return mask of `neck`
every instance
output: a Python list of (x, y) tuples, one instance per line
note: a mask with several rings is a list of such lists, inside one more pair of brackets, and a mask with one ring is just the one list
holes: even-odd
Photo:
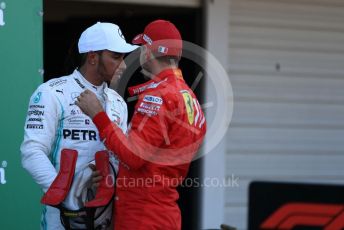
[(171, 69), (175, 69), (179, 68), (175, 65), (171, 65), (160, 63), (158, 64), (157, 62), (157, 64), (152, 66), (152, 68), (148, 71), (151, 73), (151, 77), (150, 78), (152, 79), (160, 73), (164, 71), (164, 70)]
[(100, 86), (103, 82), (98, 77), (98, 76), (95, 71), (93, 71), (85, 65), (81, 67), (80, 67), (79, 71), (86, 80), (92, 84), (96, 86)]

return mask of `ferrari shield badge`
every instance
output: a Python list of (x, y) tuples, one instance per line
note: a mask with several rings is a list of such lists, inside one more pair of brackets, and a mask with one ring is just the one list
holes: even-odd
[(181, 91), (181, 93), (182, 93), (185, 105), (188, 119), (190, 125), (192, 125), (194, 122), (194, 114), (193, 101), (192, 97), (188, 91)]

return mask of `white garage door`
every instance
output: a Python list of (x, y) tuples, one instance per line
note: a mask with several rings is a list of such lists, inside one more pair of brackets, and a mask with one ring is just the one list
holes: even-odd
[(323, 182), (328, 183), (344, 183), (344, 24), (344, 1), (340, 0), (231, 0), (230, 9), (230, 57), (229, 72), (234, 94), (234, 108), (233, 119), (227, 136), (226, 171), (227, 179), (233, 175), (239, 177), (239, 187), (226, 187), (225, 222), (246, 230), (248, 200), (247, 196), (249, 181), (257, 179), (280, 181)]

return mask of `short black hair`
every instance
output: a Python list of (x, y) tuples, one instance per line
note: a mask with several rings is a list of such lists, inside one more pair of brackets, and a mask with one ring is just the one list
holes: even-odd
[[(77, 67), (79, 68), (83, 66), (86, 62), (88, 53), (83, 53), (79, 54), (77, 63)], [(100, 56), (102, 56), (103, 50), (98, 50), (100, 51), (95, 51), (95, 53), (96, 53)]]

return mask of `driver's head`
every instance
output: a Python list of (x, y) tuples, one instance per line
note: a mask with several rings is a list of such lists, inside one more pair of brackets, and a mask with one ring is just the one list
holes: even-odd
[(139, 46), (128, 44), (126, 41), (119, 27), (115, 24), (111, 23), (97, 22), (97, 23), (87, 28), (80, 36), (78, 44), (78, 50), (81, 55), (80, 67), (87, 66), (87, 71), (90, 71), (94, 74), (96, 74), (99, 81), (105, 81), (110, 82), (114, 77), (119, 79), (119, 75), (124, 71), (125, 67), (123, 60), (125, 54), (131, 52)]
[(81, 35), (78, 44), (78, 49), (80, 54), (95, 51), (107, 50), (113, 52), (125, 54), (131, 52), (137, 48), (137, 45), (132, 45), (127, 43), (119, 27), (115, 24), (111, 23), (98, 22), (91, 26), (84, 31)]
[(141, 65), (143, 58), (146, 62), (153, 58), (160, 60), (172, 60), (178, 63), (181, 57), (182, 53), (182, 39), (179, 31), (174, 24), (168, 21), (164, 20), (155, 20), (147, 25), (142, 33), (138, 35), (133, 39), (132, 43), (142, 45), (141, 54)]

